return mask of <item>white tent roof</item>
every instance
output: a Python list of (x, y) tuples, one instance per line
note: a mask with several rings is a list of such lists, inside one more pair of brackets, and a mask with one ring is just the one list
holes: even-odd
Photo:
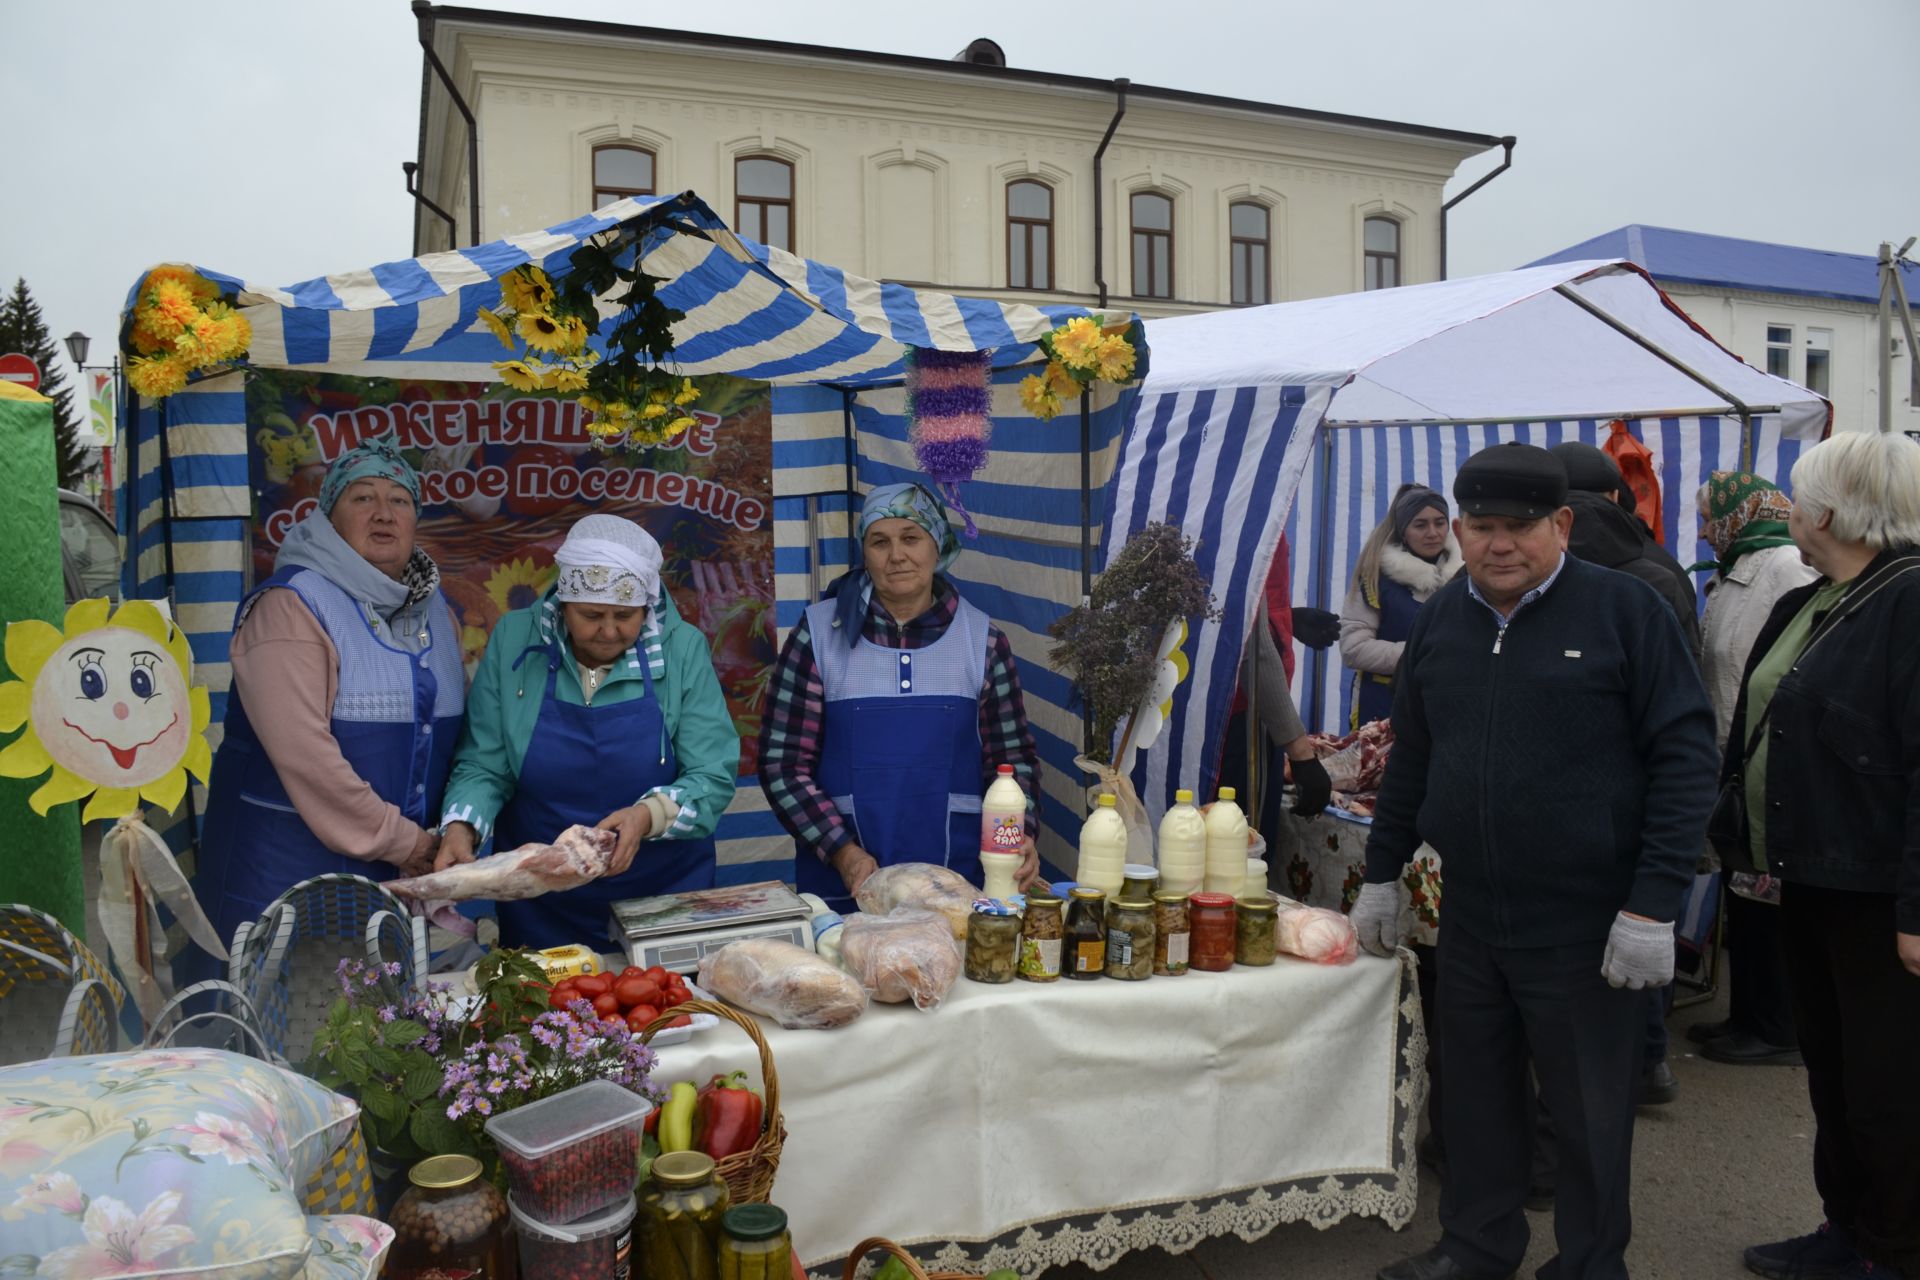
[(1323, 382), (1337, 386), (1322, 421), (1334, 426), (1375, 422), (1430, 423), (1777, 413), (1788, 436), (1819, 435), (1830, 411), (1819, 395), (1747, 365), (1694, 326), (1633, 264), (1617, 260), (1556, 264), (1473, 278), (1145, 322), (1151, 363), (1143, 394)]

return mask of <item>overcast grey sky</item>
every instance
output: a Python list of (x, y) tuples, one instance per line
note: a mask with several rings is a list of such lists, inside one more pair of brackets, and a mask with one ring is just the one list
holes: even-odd
[[(1919, 0), (1366, 0), (1117, 0), (1074, 6), (1003, 0), (937, 5), (859, 0), (738, 0), (699, 6), (593, 0), (484, 0), (474, 5), (946, 58), (980, 35), (998, 40), (1014, 65), (1519, 137), (1514, 168), (1457, 209), (1452, 222), (1452, 274), (1503, 270), (1634, 221), (1858, 253), (1920, 232)], [(137, 274), (159, 260), (186, 260), (280, 285), (409, 255), (412, 210), (399, 167), (416, 149), (421, 57), (407, 0), (58, 0), (0, 0), (0, 111), (13, 140), (0, 184), (0, 284), (24, 275), (55, 333), (89, 332), (96, 362), (107, 360), (118, 309)], [(1497, 152), (1469, 162), (1449, 191), (1461, 189), (1497, 162)]]

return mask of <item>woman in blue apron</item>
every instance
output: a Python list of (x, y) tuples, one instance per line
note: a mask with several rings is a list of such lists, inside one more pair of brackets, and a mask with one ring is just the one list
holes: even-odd
[(541, 948), (577, 943), (598, 947), (608, 938), (613, 901), (714, 886), (717, 873), (713, 828), (733, 797), (740, 745), (703, 634), (682, 619), (660, 583), (661, 551), (655, 540), (634, 522), (610, 515), (590, 515), (576, 523), (555, 555), (558, 580), (534, 606), (509, 613), (495, 625), (470, 692), (468, 721), (446, 792), (443, 835), (436, 868), (470, 860), (490, 837), (495, 851), (551, 841), (572, 824), (616, 831), (619, 837), (610, 871), (591, 885), (497, 906), (502, 945)]
[(1393, 699), (1393, 676), (1420, 605), (1459, 572), (1462, 564), (1460, 549), (1449, 527), (1449, 509), (1443, 495), (1423, 485), (1406, 484), (1396, 492), (1388, 514), (1374, 530), (1363, 549), (1342, 610), (1340, 648), (1343, 662), (1354, 674), (1350, 728), (1390, 717)]
[[(202, 906), (224, 940), (288, 888), (319, 873), (352, 872), (380, 880), (425, 871), (432, 863), (441, 796), (461, 727), (466, 685), (459, 633), (433, 561), (414, 544), (420, 481), (389, 442), (375, 439), (343, 454), (326, 472), (316, 511), (291, 528), (276, 557), (275, 572), (241, 602), (230, 652), (233, 675), (221, 745), (215, 760), (194, 888)], [(217, 976), (213, 960), (196, 951), (186, 962), (190, 979)]]
[(774, 670), (762, 718), (759, 758), (761, 784), (779, 821), (796, 838), (796, 884), (842, 911), (852, 908), (852, 894), (877, 867), (911, 862), (944, 864), (976, 885), (980, 883), (980, 805), (999, 765), (1009, 763), (1028, 798), (1028, 828), (1018, 880), (1023, 886), (1038, 873), (1032, 812), (1038, 791), (1038, 760), (1008, 639), (943, 574), (960, 550), (940, 499), (916, 484), (895, 484), (876, 489), (865, 502), (855, 531), (863, 552), (863, 566), (843, 578), (792, 630)]

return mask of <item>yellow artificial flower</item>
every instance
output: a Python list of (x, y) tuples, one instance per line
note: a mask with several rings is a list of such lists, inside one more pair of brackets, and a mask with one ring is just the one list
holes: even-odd
[(1097, 361), (1097, 349), (1102, 339), (1099, 325), (1089, 317), (1080, 317), (1055, 330), (1052, 336), (1052, 349), (1055, 356), (1073, 369), (1091, 370)]
[(155, 336), (136, 322), (131, 334), (131, 345), (134, 352), (143, 355), (153, 355), (169, 350), (169, 344)]
[(492, 310), (483, 308), (479, 313), (479, 318), (505, 349), (511, 351), (516, 347), (516, 341), (512, 330), (505, 319)]
[(542, 369), (523, 360), (513, 360), (495, 364), (494, 367), (502, 382), (515, 389), (524, 392), (532, 392), (542, 389), (544, 378)]
[(677, 406), (682, 406), (696, 402), (700, 398), (701, 392), (691, 378), (683, 379), (682, 388), (673, 396), (673, 403)]
[(564, 354), (572, 355), (583, 349), (590, 334), (589, 330), (582, 320), (574, 316), (567, 316), (562, 321), (562, 344), (555, 349)]
[(177, 279), (167, 278), (144, 288), (135, 319), (136, 327), (144, 329), (148, 334), (164, 343), (172, 343), (187, 326), (197, 320), (200, 313), (189, 287)]
[(190, 369), (188, 361), (176, 355), (159, 355), (131, 361), (128, 367), (128, 382), (138, 394), (149, 399), (158, 399), (175, 394), (184, 389)]
[(1079, 397), (1084, 386), (1062, 362), (1056, 360), (1049, 362), (1044, 373), (1049, 395), (1059, 401), (1065, 401)]
[(559, 352), (563, 350), (568, 340), (565, 322), (543, 311), (521, 312), (517, 323), (518, 332), (531, 348), (547, 352)]
[(643, 420), (650, 421), (668, 416), (669, 410), (665, 405), (657, 402), (650, 402), (643, 407), (638, 416)]
[(556, 366), (548, 369), (545, 374), (544, 385), (546, 389), (564, 393), (582, 392), (588, 384), (586, 375), (572, 368), (564, 366)]
[(696, 420), (690, 416), (677, 417), (667, 425), (668, 439), (676, 438), (694, 425)]
[(502, 300), (513, 310), (522, 313), (547, 310), (555, 296), (552, 284), (545, 272), (536, 266), (520, 266), (500, 278)]
[(1117, 383), (1125, 382), (1132, 377), (1135, 364), (1135, 351), (1131, 343), (1123, 336), (1108, 336), (1101, 341), (1097, 350), (1098, 377), (1107, 381)]
[(1019, 387), (1021, 403), (1032, 416), (1044, 420), (1050, 419), (1057, 415), (1060, 407), (1058, 401), (1050, 391), (1047, 379), (1038, 373), (1024, 378)]

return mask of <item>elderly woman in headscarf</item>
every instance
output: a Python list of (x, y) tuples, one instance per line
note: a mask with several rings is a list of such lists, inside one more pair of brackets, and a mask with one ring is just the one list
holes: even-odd
[(1002, 764), (1011, 766), (1028, 802), (1028, 829), (1017, 881), (1028, 884), (1038, 871), (1033, 818), (1038, 790), (1038, 760), (1008, 639), (981, 610), (964, 599), (945, 575), (960, 549), (941, 500), (916, 483), (876, 488), (865, 501), (855, 531), (863, 561), (795, 625), (774, 668), (763, 712), (759, 748), (760, 782), (778, 819), (797, 842), (797, 886), (844, 910), (863, 881), (881, 866), (910, 862), (942, 863), (975, 884), (981, 883), (980, 810), (982, 795)]
[(470, 860), (490, 836), (496, 852), (549, 841), (574, 824), (618, 832), (618, 843), (608, 873), (589, 885), (528, 900), (497, 904), (501, 943), (538, 949), (605, 938), (614, 900), (710, 888), (716, 880), (715, 826), (734, 796), (740, 744), (703, 634), (681, 618), (661, 582), (662, 551), (650, 534), (629, 519), (597, 513), (578, 520), (554, 555), (558, 578), (541, 599), (498, 620), (474, 677), (465, 730), (445, 797), (443, 837), (435, 869)]
[(1393, 678), (1414, 619), (1423, 602), (1458, 573), (1463, 563), (1459, 546), (1450, 528), (1448, 503), (1441, 494), (1421, 484), (1405, 484), (1395, 493), (1388, 514), (1371, 533), (1363, 548), (1341, 612), (1340, 647), (1343, 662), (1354, 674), (1352, 728), (1389, 717), (1393, 702)]
[(195, 888), (204, 909), (224, 939), (294, 883), (324, 872), (352, 872), (380, 879), (425, 871), (434, 859), (440, 800), (462, 723), (466, 689), (459, 632), (433, 560), (415, 544), (420, 480), (391, 443), (377, 438), (344, 453), (326, 472), (316, 511), (291, 528), (278, 553), (273, 574), (241, 601), (230, 651), (232, 678), (222, 741), (213, 768)]

